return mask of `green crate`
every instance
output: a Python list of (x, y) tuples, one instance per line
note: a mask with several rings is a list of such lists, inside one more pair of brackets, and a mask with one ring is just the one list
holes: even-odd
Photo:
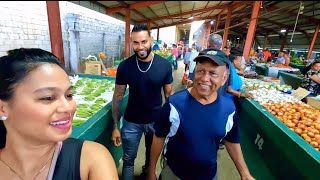
[(315, 180), (320, 178), (320, 153), (314, 148), (269, 112), (262, 107), (258, 102), (250, 99), (243, 99), (240, 101), (241, 107), (239, 115), (239, 120), (241, 136), (241, 145), (245, 159), (252, 175), (257, 179), (262, 180), (274, 180), (284, 179), (296, 180), (301, 179)]
[(290, 85), (293, 89), (297, 89), (301, 84), (303, 80), (303, 77), (299, 77), (299, 76), (295, 74), (289, 73), (283, 71), (279, 71), (278, 74), (278, 78), (279, 76), (280, 82), (281, 84), (285, 84)]
[[(111, 136), (113, 128), (112, 107), (112, 100), (108, 104), (103, 107), (96, 113), (80, 126), (73, 126), (73, 131), (71, 137), (75, 138), (80, 139), (98, 142), (106, 147), (110, 152), (115, 161), (116, 165), (118, 166), (123, 153), (122, 151), (122, 147), (115, 147), (111, 140)], [(98, 79), (102, 79), (115, 80), (115, 78), (97, 75), (79, 74), (79, 77), (85, 78)], [(121, 111), (121, 116), (122, 116), (127, 105), (128, 99), (128, 89), (124, 96)]]

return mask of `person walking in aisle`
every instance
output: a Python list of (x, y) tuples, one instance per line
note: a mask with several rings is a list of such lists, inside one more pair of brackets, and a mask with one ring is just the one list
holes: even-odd
[(235, 115), (236, 109), (232, 100), (218, 94), (216, 90), (228, 80), (228, 69), (229, 63), (228, 56), (220, 50), (212, 48), (201, 51), (198, 56), (193, 60), (197, 62), (195, 71), (194, 86), (188, 89), (183, 90), (169, 97), (161, 111), (161, 116), (154, 126), (155, 132), (152, 144), (148, 180), (155, 180), (156, 176), (155, 171), (157, 162), (163, 148), (164, 160), (164, 165), (160, 175), (163, 180), (180, 180), (217, 180), (217, 153), (220, 141), (224, 141), (226, 148), (238, 171), (242, 179), (250, 180), (254, 180), (249, 171), (242, 154), (240, 143), (238, 119)]
[(178, 69), (178, 65), (179, 51), (176, 44), (173, 44), (172, 47), (172, 54), (173, 54), (175, 58), (173, 62), (174, 70), (177, 70)]
[[(154, 131), (153, 128), (154, 121), (159, 117), (160, 110), (162, 106), (162, 97), (161, 90), (163, 89), (165, 97), (166, 98), (172, 94), (172, 81), (173, 81), (171, 64), (164, 58), (151, 52), (152, 43), (152, 39), (146, 25), (135, 25), (132, 30), (131, 37), (134, 54), (119, 65), (117, 72), (115, 89), (113, 97), (112, 109), (112, 113), (114, 121), (114, 129), (112, 135), (112, 140), (115, 146), (120, 146), (122, 139), (123, 154), (123, 163), (122, 178), (125, 180), (129, 180), (133, 179), (134, 174), (134, 161), (136, 157), (142, 133), (145, 133), (146, 143), (146, 158), (145, 165), (146, 169), (148, 166), (150, 154), (150, 148)], [(118, 128), (118, 123), (120, 119), (120, 112), (123, 98), (127, 85), (129, 85), (129, 97), (127, 106), (124, 115), (124, 119), (121, 134)], [(147, 169), (144, 170), (144, 174), (146, 175)]]

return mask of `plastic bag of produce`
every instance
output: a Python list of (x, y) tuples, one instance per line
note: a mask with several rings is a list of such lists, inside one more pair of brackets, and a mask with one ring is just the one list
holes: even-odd
[(188, 73), (185, 72), (183, 76), (182, 81), (181, 80), (182, 85), (187, 85)]

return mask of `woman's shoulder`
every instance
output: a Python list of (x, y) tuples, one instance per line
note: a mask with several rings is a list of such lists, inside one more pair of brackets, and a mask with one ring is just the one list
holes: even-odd
[[(111, 155), (107, 148), (101, 144), (91, 141), (84, 141), (81, 156), (81, 167), (85, 172), (89, 172), (90, 179), (118, 179), (118, 176), (116, 166), (114, 160)], [(83, 173), (86, 174), (88, 173)]]
[(86, 155), (97, 158), (103, 158), (111, 156), (109, 151), (106, 147), (99, 143), (91, 141), (84, 141), (82, 150), (82, 154), (83, 152), (85, 156)]

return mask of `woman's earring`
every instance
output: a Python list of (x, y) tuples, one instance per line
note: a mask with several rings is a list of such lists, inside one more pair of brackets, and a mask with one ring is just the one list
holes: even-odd
[(5, 121), (7, 118), (7, 116), (1, 116), (0, 120)]

